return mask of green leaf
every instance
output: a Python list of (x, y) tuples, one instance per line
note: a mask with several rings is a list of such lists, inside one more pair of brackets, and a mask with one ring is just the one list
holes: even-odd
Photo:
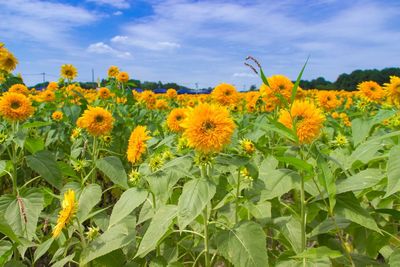
[(30, 128), (36, 128), (52, 125), (52, 122), (44, 122), (40, 121), (36, 121), (34, 122), (22, 124), (24, 125), (22, 127), (27, 129)]
[(337, 216), (340, 216), (358, 224), (363, 227), (373, 230), (381, 234), (381, 232), (378, 226), (375, 221), (368, 212), (368, 211), (361, 207), (359, 202), (352, 192), (347, 193), (343, 194), (337, 196), (337, 204), (335, 208), (335, 212)]
[(67, 263), (72, 261), (75, 256), (75, 253), (72, 254), (67, 256), (61, 260), (53, 264), (51, 267), (64, 267)]
[(13, 246), (11, 242), (6, 240), (0, 240), (0, 266), (4, 266), (4, 264), (10, 260), (14, 250)]
[(211, 182), (205, 179), (194, 179), (187, 182), (184, 186), (180, 197), (178, 203), (178, 224), (180, 229), (182, 230), (198, 216), (203, 210), (216, 193), (216, 186)]
[(391, 255), (390, 254), (389, 261), (389, 266), (391, 267), (395, 267), (400, 266), (400, 250), (398, 247), (396, 250), (395, 249)]
[(82, 253), (80, 261), (80, 265), (84, 265), (95, 259), (107, 254), (118, 249), (122, 248), (135, 241), (135, 223), (131, 220), (127, 220), (126, 222), (118, 224), (104, 232), (104, 233), (92, 241), (88, 246)]
[(261, 194), (260, 198), (262, 201), (271, 199), (277, 197), (279, 197), (284, 194), (293, 189), (300, 180), (299, 174), (291, 170), (285, 169), (271, 170), (267, 172), (261, 165), (259, 175), (259, 181), (263, 181), (264, 185)]
[(400, 189), (400, 178), (399, 180), (400, 174), (400, 146), (395, 146), (390, 150), (387, 165), (387, 172), (388, 180), (385, 198), (399, 191)]
[(125, 189), (128, 189), (129, 187), (127, 183), (127, 175), (121, 161), (118, 157), (113, 156), (109, 156), (101, 159), (96, 160), (96, 167), (106, 175), (113, 183), (118, 185)]
[(309, 57), (308, 57), (299, 74), (297, 77), (296, 81), (293, 87), (292, 91), (290, 104), (292, 105), (295, 99), (297, 92), (297, 90), (299, 85), (304, 71), (309, 59)]
[(131, 212), (145, 201), (148, 195), (148, 192), (144, 190), (136, 188), (130, 188), (122, 194), (120, 198), (116, 203), (114, 207), (110, 217), (109, 228), (116, 224), (130, 214)]
[(313, 171), (313, 166), (307, 162), (301, 159), (294, 157), (276, 157), (276, 159), (289, 165), (293, 166), (297, 169), (299, 170), (303, 170), (307, 172), (312, 173)]
[(4, 216), (7, 222), (12, 228), (16, 235), (25, 237), (30, 240), (35, 237), (36, 229), (37, 224), (40, 213), (42, 210), (44, 201), (42, 193), (34, 189), (29, 189), (31, 190), (21, 192), (20, 196), (17, 197), (13, 195), (5, 195), (0, 198), (0, 210), (4, 211)]
[(26, 156), (27, 165), (33, 170), (43, 177), (45, 180), (55, 187), (60, 190), (62, 186), (62, 175), (60, 169), (59, 169), (55, 158), (53, 154), (49, 151), (44, 150), (35, 153), (34, 155), (30, 155)]
[(27, 150), (31, 153), (33, 154), (44, 149), (45, 147), (43, 139), (39, 138), (33, 138), (29, 137), (27, 138), (26, 139), (24, 145)]
[(154, 216), (145, 234), (144, 235), (139, 247), (137, 253), (134, 257), (143, 257), (147, 255), (151, 251), (155, 249), (159, 241), (167, 231), (177, 214), (177, 206), (173, 205), (167, 205), (159, 208), (159, 209)]
[(336, 250), (333, 250), (325, 246), (319, 246), (321, 247), (311, 248), (310, 248), (301, 253), (300, 253), (295, 256), (290, 257), (293, 258), (300, 258), (315, 259), (324, 258), (322, 257), (337, 258), (343, 256), (341, 252)]
[[(10, 225), (9, 225), (5, 219), (3, 214), (1, 214), (0, 217), (0, 232), (7, 236), (9, 238), (16, 243), (20, 243), (19, 239), (15, 233), (14, 232)], [(2, 201), (0, 198), (0, 203), (2, 203)]]
[(368, 168), (368, 169), (362, 171), (348, 178), (338, 180), (336, 186), (337, 190), (337, 194), (346, 193), (344, 192), (352, 191), (354, 192), (369, 188), (375, 185), (380, 182), (383, 178), (384, 177), (384, 173), (379, 169)]
[(252, 266), (257, 267), (264, 266), (268, 266), (268, 256), (266, 248), (266, 236), (261, 226), (255, 222), (247, 221), (239, 224), (235, 228), (223, 231), (217, 236), (217, 243), (218, 253), (231, 262), (235, 266), (251, 267)]
[(332, 172), (326, 160), (321, 156), (320, 155), (317, 159), (318, 173), (318, 179), (320, 184), (322, 184), (323, 188), (324, 188), (328, 195), (329, 203), (329, 208), (332, 213), (334, 207), (336, 203), (336, 192), (335, 177)]
[(50, 238), (38, 246), (36, 250), (35, 249), (34, 258), (34, 262), (35, 262), (42, 256), (47, 252), (54, 240), (53, 238)]
[(90, 212), (100, 201), (102, 196), (102, 191), (101, 187), (97, 184), (89, 184), (83, 189), (79, 199), (79, 203), (78, 207), (77, 218), (78, 218), (80, 223), (82, 223), (87, 219)]

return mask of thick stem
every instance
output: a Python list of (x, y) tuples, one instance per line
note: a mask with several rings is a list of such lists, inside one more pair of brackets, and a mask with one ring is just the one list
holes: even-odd
[(92, 177), (91, 182), (94, 183), (95, 183), (97, 175), (96, 166), (96, 162), (98, 155), (98, 146), (97, 148), (98, 142), (97, 137), (93, 137), (93, 143), (92, 160), (92, 166), (94, 169), (93, 174), (92, 172)]
[[(208, 226), (208, 204), (207, 204), (203, 212), (204, 228), (204, 242), (205, 250), (204, 254), (205, 260), (205, 267), (209, 267), (210, 266), (209, 255), (209, 245)], [(201, 175), (203, 179), (207, 179), (208, 175), (207, 170), (207, 165), (202, 165), (201, 168)]]
[[(17, 157), (17, 144), (14, 142), (12, 142), (12, 157), (11, 159), (13, 167), (12, 170), (12, 177), (13, 189), (13, 193), (14, 195), (18, 195), (17, 175), (18, 160)], [(12, 134), (14, 138), (16, 134), (18, 129), (18, 125), (16, 121), (12, 122)]]
[(235, 224), (239, 223), (238, 222), (238, 212), (239, 208), (240, 192), (240, 184), (241, 180), (240, 173), (240, 169), (238, 169), (237, 183), (236, 194), (235, 217)]
[[(300, 197), (300, 201), (301, 207), (300, 205), (301, 211), (301, 252), (305, 252), (304, 251), (306, 248), (306, 209), (305, 197), (304, 182), (304, 177), (305, 176), (301, 175), (301, 182)], [(306, 262), (305, 258), (303, 258), (303, 266), (305, 266)]]

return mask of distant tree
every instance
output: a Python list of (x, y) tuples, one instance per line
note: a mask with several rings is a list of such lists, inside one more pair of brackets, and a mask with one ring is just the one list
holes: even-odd
[(249, 90), (252, 91), (256, 91), (257, 90), (257, 86), (253, 84), (253, 85), (250, 86)]

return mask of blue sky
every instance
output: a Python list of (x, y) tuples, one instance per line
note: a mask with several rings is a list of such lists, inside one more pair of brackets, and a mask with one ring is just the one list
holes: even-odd
[(339, 74), (357, 69), (400, 67), (400, 0), (376, 0), (349, 1), (341, 0), (279, 0), (228, 1), (211, 0), (207, 1), (175, 0), (68, 0), (0, 0), (0, 40), (16, 55), (20, 62), (16, 72), (20, 72), (29, 86), (42, 81), (40, 75), (32, 75), (46, 71), (48, 80), (57, 80), (60, 66), (65, 63), (74, 64), (78, 69), (78, 80), (91, 81), (91, 68), (95, 69), (95, 77), (105, 77), (109, 65), (116, 65), (136, 79), (179, 83), (193, 88), (197, 82), (200, 87), (214, 86), (222, 81), (235, 84), (240, 90), (253, 84), (259, 85), (260, 81), (243, 63), (246, 56), (251, 55), (259, 59), (268, 75), (283, 74), (294, 80), (309, 54), (310, 60), (303, 77), (309, 79), (321, 76), (334, 81)]

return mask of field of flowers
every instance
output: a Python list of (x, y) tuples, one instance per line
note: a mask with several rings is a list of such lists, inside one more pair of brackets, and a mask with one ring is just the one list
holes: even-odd
[[(258, 91), (239, 93), (232, 84), (218, 84), (210, 95), (180, 95), (172, 88), (162, 95), (148, 91), (138, 92), (125, 89), (130, 76), (113, 65), (108, 71), (107, 86), (92, 90), (81, 89), (74, 81), (78, 73), (73, 65), (62, 65), (60, 83), (51, 82), (45, 90), (37, 91), (19, 83), (4, 89), (0, 99), (0, 191), (0, 266), (256, 266), (400, 266), (399, 204), (400, 176), (400, 116), (398, 109), (400, 102), (400, 77), (390, 77), (390, 83), (382, 85), (369, 81), (361, 83), (357, 92), (304, 90), (298, 87), (302, 71), (295, 84), (282, 74), (266, 78), (258, 62), (250, 58), (253, 70), (260, 73), (262, 84)], [(0, 86), (15, 68), (17, 61), (4, 45), (0, 45)]]

